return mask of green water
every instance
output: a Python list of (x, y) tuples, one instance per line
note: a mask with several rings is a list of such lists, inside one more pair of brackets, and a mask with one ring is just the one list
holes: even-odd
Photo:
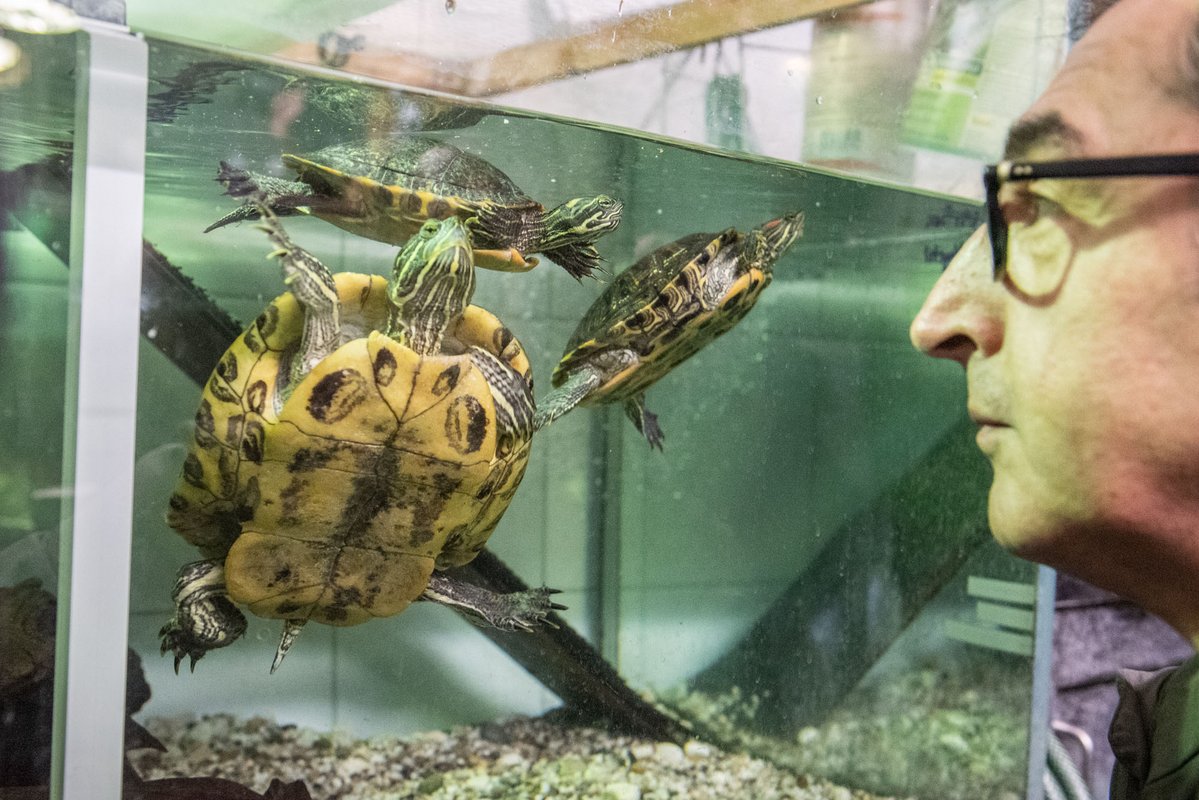
[[(547, 208), (575, 196), (607, 193), (624, 201), (624, 222), (598, 246), (614, 272), (664, 243), (693, 232), (752, 227), (795, 209), (806, 213), (805, 235), (775, 266), (773, 282), (746, 320), (651, 388), (647, 400), (667, 435), (664, 452), (652, 452), (618, 409), (579, 408), (536, 436), (526, 480), (488, 546), (528, 584), (561, 588), (565, 620), (594, 646), (635, 690), (755, 697), (760, 714), (741, 707), (724, 739), (752, 749), (759, 734), (792, 743), (829, 713), (889, 715), (897, 687), (919, 668), (954, 677), (960, 663), (993, 668), (1003, 681), (978, 708), (1028, 706), (1029, 659), (969, 652), (941, 634), (940, 619), (972, 612), (962, 589), (967, 573), (1030, 582), (1032, 570), (985, 549), (980, 505), (987, 472), (962, 423), (959, 371), (919, 356), (907, 341), (906, 326), (950, 254), (981, 219), (975, 205), (773, 161), (746, 158), (602, 127), (333, 79), (151, 40), (144, 238), (238, 322), (248, 322), (283, 288), (264, 235), (249, 224), (201, 232), (234, 205), (214, 180), (219, 160), (285, 177), (278, 156), (373, 135), (420, 130), (491, 161)], [(188, 375), (211, 368), (154, 346), (173, 318), (161, 307), (145, 329), (140, 366), (130, 644), (144, 659), (153, 698), (140, 717), (221, 712), (260, 714), (325, 730), (403, 734), (554, 708), (558, 699), (499, 648), (446, 610), (422, 603), (395, 618), (339, 630), (309, 626), (277, 675), (268, 675), (278, 623), (252, 619), (246, 638), (177, 677), (158, 653), (157, 630), (169, 615), (175, 571), (196, 554), (161, 518), (190, 434), (199, 389)], [(8, 243), (0, 353), (10, 375), (66, 366), (55, 349), (57, 316), (24, 317), (37, 291), (65, 305), (65, 269), (42, 244), (68, 228), (61, 212), (44, 224), (26, 203)], [(602, 289), (601, 281), (576, 282), (550, 262), (527, 274), (479, 273), (475, 300), (502, 318), (529, 351), (539, 397), (577, 320)], [(874, 791), (969, 797), (958, 777), (896, 772), (884, 755), (900, 751), (887, 742), (873, 754), (852, 740), (855, 758), (784, 761)], [(0, 167), (9, 170), (70, 148), (71, 109), (18, 100), (25, 113), (0, 117)], [(292, 238), (337, 271), (388, 273), (395, 248), (351, 236), (316, 218), (286, 219)], [(57, 481), (57, 453), (40, 451), (21, 434), (54, 411), (20, 404), (8, 389), (6, 434), (40, 486)], [(1027, 746), (1021, 710), (1003, 756), (998, 788), (1022, 793)], [(865, 694), (846, 695), (865, 676)], [(52, 343), (31, 350), (31, 335)]]
[[(23, 50), (23, 63), (12, 71), (21, 78), (0, 74), (0, 225), (0, 375), (0, 484), (0, 521), (0, 547), (29, 530), (58, 531), (58, 495), (42, 490), (60, 483), (67, 342), (67, 276), (63, 264), (69, 253), (70, 203), (70, 164), (73, 147), (77, 37), (38, 37), (9, 33), (9, 37)], [(53, 588), (54, 566), (46, 563), (38, 576)], [(19, 205), (22, 220), (8, 216)]]

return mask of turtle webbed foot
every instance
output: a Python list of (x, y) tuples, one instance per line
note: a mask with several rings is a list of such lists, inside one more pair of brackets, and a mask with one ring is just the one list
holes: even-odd
[(625, 406), (626, 414), (636, 428), (646, 439), (651, 447), (662, 451), (665, 435), (658, 421), (658, 416), (647, 409), (644, 402), (644, 393), (626, 401)]
[(606, 272), (601, 265), (602, 261), (597, 249), (589, 243), (572, 243), (541, 251), (544, 256), (560, 266), (577, 280), (587, 277), (595, 277), (596, 272), (602, 273)]
[(548, 618), (551, 611), (566, 610), (566, 606), (553, 602), (551, 596), (561, 591), (543, 586), (537, 589), (498, 595), (494, 607), (484, 612), (484, 619), (492, 626), (505, 631), (521, 630), (531, 632), (539, 623), (555, 628), (559, 627)]
[[(313, 198), (310, 187), (303, 183), (255, 173), (232, 166), (227, 162), (221, 161), (216, 180), (226, 188), (226, 193), (235, 198), (248, 198), (260, 195), (273, 212), (281, 217), (306, 213)], [(261, 216), (258, 206), (246, 199), (242, 204), (207, 227), (205, 233), (227, 225), (249, 219), (257, 219)]]
[(181, 568), (173, 593), (176, 610), (174, 615), (159, 631), (161, 653), (173, 652), (175, 673), (185, 656), (189, 657), (192, 672), (196, 662), (211, 650), (227, 646), (244, 634), (247, 624), (245, 617), (226, 595), (222, 559), (208, 559), (190, 563)]
[(449, 606), (476, 625), (493, 627), (505, 631), (532, 631), (538, 623), (558, 627), (548, 616), (555, 610), (565, 610), (566, 607), (550, 600), (552, 596), (560, 591), (546, 587), (506, 593), (500, 593), (436, 572), (431, 577), (422, 598)]
[(160, 654), (164, 655), (169, 651), (174, 654), (174, 668), (175, 674), (179, 674), (179, 668), (185, 656), (190, 658), (189, 670), (194, 673), (196, 662), (206, 654), (211, 648), (190, 635), (178, 622), (178, 618), (173, 618), (160, 629), (159, 634), (161, 639), (160, 648)]
[(233, 197), (244, 197), (264, 191), (259, 185), (260, 181), (250, 172), (234, 166), (222, 159), (219, 164), (216, 180), (225, 187), (227, 194)]
[(228, 645), (241, 636), (246, 628), (246, 620), (240, 612), (232, 609), (233, 613), (226, 617), (224, 624), (219, 630), (203, 630), (200, 634), (182, 622), (178, 613), (160, 629), (160, 653), (165, 655), (169, 651), (174, 654), (174, 670), (178, 675), (180, 665), (185, 656), (190, 658), (190, 671), (194, 672), (196, 662), (208, 652)]
[(659, 424), (657, 415), (647, 411), (643, 415), (641, 431), (651, 447), (660, 451), (663, 451), (663, 444), (665, 436)]

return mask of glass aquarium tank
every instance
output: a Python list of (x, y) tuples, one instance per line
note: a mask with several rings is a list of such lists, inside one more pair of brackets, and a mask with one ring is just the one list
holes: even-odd
[[(301, 52), (273, 6), (251, 27), (242, 8), (204, 28), (129, 2), (127, 31), (84, 20), (82, 30), (47, 36), (4, 30), (28, 64), (0, 74), (0, 354), (5, 370), (0, 480), (0, 651), (36, 654), (0, 670), (0, 796), (108, 797), (435, 798), (1040, 797), (1047, 719), (1052, 577), (1000, 551), (986, 529), (987, 468), (962, 405), (959, 372), (912, 350), (906, 326), (938, 274), (983, 216), (973, 197), (929, 188), (976, 161), (959, 146), (901, 145), (902, 131), (818, 140), (759, 100), (774, 91), (804, 125), (866, 84), (819, 88), (820, 48), (889, 23), (827, 3), (779, 16), (758, 2), (736, 27), (712, 3), (622, 3), (571, 26), (535, 25), (500, 55), (475, 46), (489, 27), (523, 20), (524, 4), (478, 16), (465, 1), (355, 5), (358, 23), (288, 16), (317, 49)], [(648, 68), (682, 82), (710, 48), (700, 132), (688, 136), (687, 95), (664, 98), (653, 121), (611, 116)], [(905, 108), (946, 22), (918, 3), (883, 3), (904, 15)], [(415, 35), (401, 56), (378, 52), (390, 28), (368, 15), (410, 13), (461, 36), (439, 48)], [(508, 63), (524, 47), (524, 83), (471, 90), (465, 60)], [(654, 21), (648, 40), (585, 66), (584, 55), (639, 28)], [(535, 57), (575, 43), (560, 75)], [(788, 64), (804, 76), (784, 87), (756, 82), (754, 69), (782, 81)]]

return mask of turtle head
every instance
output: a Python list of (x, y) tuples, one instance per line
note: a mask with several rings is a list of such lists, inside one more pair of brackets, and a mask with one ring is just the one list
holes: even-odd
[(769, 221), (754, 229), (746, 239), (747, 262), (767, 271), (803, 232), (804, 222), (804, 212), (798, 211)]
[(387, 335), (424, 355), (439, 352), (445, 332), (459, 319), (472, 298), (475, 284), (471, 239), (465, 223), (454, 216), (444, 220), (430, 220), (406, 243), (397, 256), (388, 292), (393, 307)]
[(614, 229), (619, 225), (623, 210), (622, 202), (605, 195), (577, 198), (568, 201), (548, 212), (545, 224), (545, 237), (537, 249), (543, 252), (571, 244), (593, 242), (602, 235)]

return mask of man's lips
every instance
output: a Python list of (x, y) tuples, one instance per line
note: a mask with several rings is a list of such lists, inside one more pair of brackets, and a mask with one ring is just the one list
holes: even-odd
[(992, 416), (986, 413), (971, 409), (967, 412), (974, 423), (980, 426), (1001, 427), (1008, 427), (1007, 424)]

